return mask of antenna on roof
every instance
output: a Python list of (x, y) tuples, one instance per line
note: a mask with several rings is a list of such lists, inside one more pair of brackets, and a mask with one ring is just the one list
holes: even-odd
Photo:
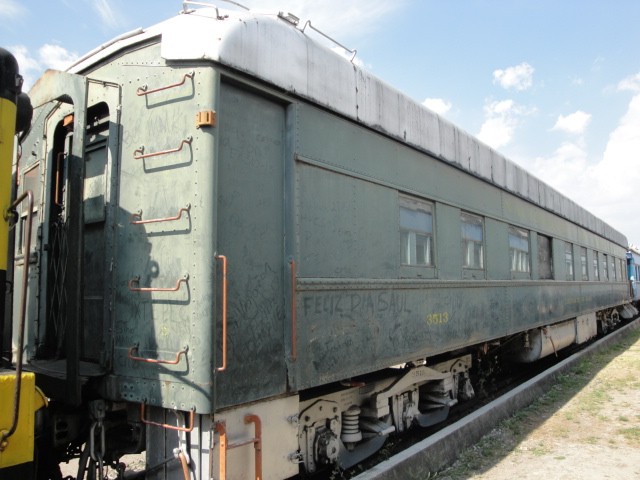
[[(190, 13), (190, 10), (187, 9), (187, 5), (201, 6), (205, 7), (216, 8), (216, 15), (219, 17), (217, 4), (210, 3), (206, 2), (183, 0), (183, 8), (182, 13)], [(243, 5), (232, 0), (217, 0), (224, 2), (232, 4), (241, 8), (248, 11), (251, 9)]]
[(309, 27), (324, 37), (343, 49), (348, 52), (352, 54), (351, 60), (352, 64), (357, 54), (357, 49), (350, 49), (340, 43), (320, 30), (313, 26), (310, 20), (307, 20), (304, 26), (301, 30), (302, 33), (304, 33), (306, 28)]

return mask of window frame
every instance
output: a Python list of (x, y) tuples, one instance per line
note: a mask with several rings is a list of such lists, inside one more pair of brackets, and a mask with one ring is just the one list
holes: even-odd
[(575, 281), (574, 256), (574, 250), (572, 242), (565, 242), (564, 254), (565, 262), (565, 280), (570, 281)]
[[(424, 269), (435, 272), (436, 262), (435, 215), (435, 204), (418, 198), (401, 195), (398, 198), (398, 218), (399, 238), (400, 242), (399, 249), (399, 263), (402, 268), (413, 269)], [(426, 214), (430, 217), (430, 231), (426, 230), (420, 230), (403, 225), (403, 209), (412, 212), (420, 212)], [(428, 238), (428, 243), (427, 250), (428, 254), (427, 263), (417, 263), (418, 247), (417, 236), (419, 235)], [(408, 233), (408, 242), (413, 237), (413, 243), (405, 251), (405, 240), (404, 235)]]
[[(485, 258), (486, 253), (485, 242), (485, 224), (484, 217), (465, 211), (460, 211), (461, 240), (461, 249), (462, 265), (463, 271), (467, 271), (471, 276), (475, 272), (484, 272), (486, 263)], [(480, 238), (479, 242), (471, 238), (465, 237), (465, 224), (474, 227), (479, 226)], [(472, 247), (472, 255), (474, 262), (473, 264), (468, 263), (470, 250), (469, 251), (470, 244)], [(479, 260), (479, 265), (474, 261)], [(477, 249), (479, 243), (479, 254)]]
[(617, 259), (614, 255), (609, 255), (609, 269), (610, 277), (611, 281), (615, 282), (619, 281), (617, 279), (617, 272), (618, 268), (617, 263)]
[[(537, 256), (538, 264), (538, 278), (541, 280), (553, 280), (555, 277), (553, 262), (553, 238), (544, 234), (538, 233), (537, 238), (538, 252)], [(542, 247), (544, 241), (548, 249), (546, 257), (541, 255), (544, 250)], [(543, 275), (543, 264), (549, 275)]]
[(581, 274), (581, 279), (584, 281), (588, 281), (590, 277), (589, 274), (588, 257), (587, 248), (585, 247), (580, 247)]
[[(512, 225), (509, 225), (508, 232), (509, 256), (509, 262), (511, 277), (515, 279), (531, 279), (531, 234), (530, 230)], [(526, 244), (526, 250), (514, 246), (513, 243), (524, 243)], [(527, 269), (515, 268), (513, 267), (526, 266)], [(516, 251), (520, 254), (513, 255)], [(516, 239), (516, 242), (511, 241)]]

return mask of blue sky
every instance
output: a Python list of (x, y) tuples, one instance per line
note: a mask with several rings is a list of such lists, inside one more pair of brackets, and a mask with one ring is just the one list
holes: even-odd
[[(345, 46), (359, 50), (356, 59), (365, 68), (490, 145), (624, 233), (632, 244), (640, 245), (640, 219), (636, 192), (640, 189), (640, 1), (631, 0), (239, 0), (242, 4), (257, 10), (290, 12), (328, 33)], [(45, 68), (64, 68), (79, 56), (122, 33), (138, 27), (146, 27), (178, 13), (183, 6), (180, 0), (0, 0), (0, 45), (15, 54), (29, 86)], [(236, 8), (219, 0), (219, 8)]]

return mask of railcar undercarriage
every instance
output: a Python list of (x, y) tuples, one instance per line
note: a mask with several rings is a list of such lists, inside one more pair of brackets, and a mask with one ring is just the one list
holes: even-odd
[[(446, 420), (452, 406), (471, 400), (487, 378), (499, 376), (504, 361), (534, 362), (572, 344), (584, 343), (639, 312), (628, 308), (609, 309), (467, 348), (448, 358), (444, 355), (437, 358), (411, 362), (357, 379), (351, 379), (283, 400), (268, 400), (237, 409), (233, 408), (212, 416), (158, 409), (152, 409), (165, 420), (156, 423), (151, 414), (139, 411), (139, 405), (126, 402), (111, 402), (100, 399), (89, 402), (86, 409), (77, 410), (56, 402), (38, 413), (36, 443), (40, 458), (37, 479), (62, 479), (58, 464), (78, 458), (77, 478), (95, 479), (103, 475), (106, 467), (123, 479), (126, 467), (119, 461), (124, 454), (144, 452), (163, 438), (166, 458), (151, 460), (148, 455), (145, 472), (153, 477), (159, 469), (170, 468), (190, 470), (194, 448), (208, 451), (212, 478), (225, 478), (228, 449), (254, 444), (255, 458), (247, 468), (257, 475), (262, 469), (262, 429), (274, 429), (291, 438), (282, 443), (298, 447), (281, 447), (283, 461), (311, 475), (333, 468), (348, 469), (375, 454), (392, 434), (401, 434), (414, 427), (429, 427)], [(266, 406), (272, 403), (299, 409), (279, 425), (273, 423), (272, 415)], [(244, 419), (245, 431), (240, 433), (235, 426), (238, 415)], [(245, 438), (247, 425), (254, 423), (254, 437)], [(198, 446), (196, 438), (205, 439), (211, 443)], [(287, 433), (282, 429), (283, 424), (291, 425)], [(200, 432), (195, 435), (194, 425), (199, 425)], [(246, 414), (253, 409), (261, 415)], [(217, 457), (220, 463), (214, 467)]]

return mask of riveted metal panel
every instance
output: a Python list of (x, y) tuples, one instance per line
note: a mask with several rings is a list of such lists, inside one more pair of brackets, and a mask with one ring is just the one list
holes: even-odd
[[(298, 220), (296, 235), (299, 241), (298, 266), (300, 276), (325, 277), (351, 277), (384, 278), (397, 276), (400, 262), (400, 250), (396, 248), (399, 234), (398, 223), (398, 193), (393, 189), (360, 179), (301, 163), (298, 168), (297, 183), (297, 210), (301, 212)], [(374, 204), (376, 209), (376, 215), (366, 214)]]
[(218, 225), (218, 252), (228, 258), (228, 358), (226, 370), (216, 375), (216, 402), (218, 409), (286, 392), (286, 377), (284, 335), (284, 273), (285, 269), (284, 248), (284, 181), (286, 105), (254, 92), (223, 83), (220, 94), (219, 123), (218, 211), (216, 221)]
[(214, 129), (195, 129), (195, 113), (204, 109), (214, 109), (215, 73), (211, 67), (195, 65), (172, 67), (159, 58), (159, 45), (151, 45), (116, 59), (92, 74), (98, 77), (122, 84), (122, 99), (120, 115), (121, 149), (119, 184), (114, 208), (116, 250), (109, 267), (113, 273), (113, 377), (108, 380), (108, 395), (115, 398), (182, 410), (196, 409), (200, 413), (212, 412), (213, 404), (214, 286), (214, 207), (212, 181), (215, 170)]

